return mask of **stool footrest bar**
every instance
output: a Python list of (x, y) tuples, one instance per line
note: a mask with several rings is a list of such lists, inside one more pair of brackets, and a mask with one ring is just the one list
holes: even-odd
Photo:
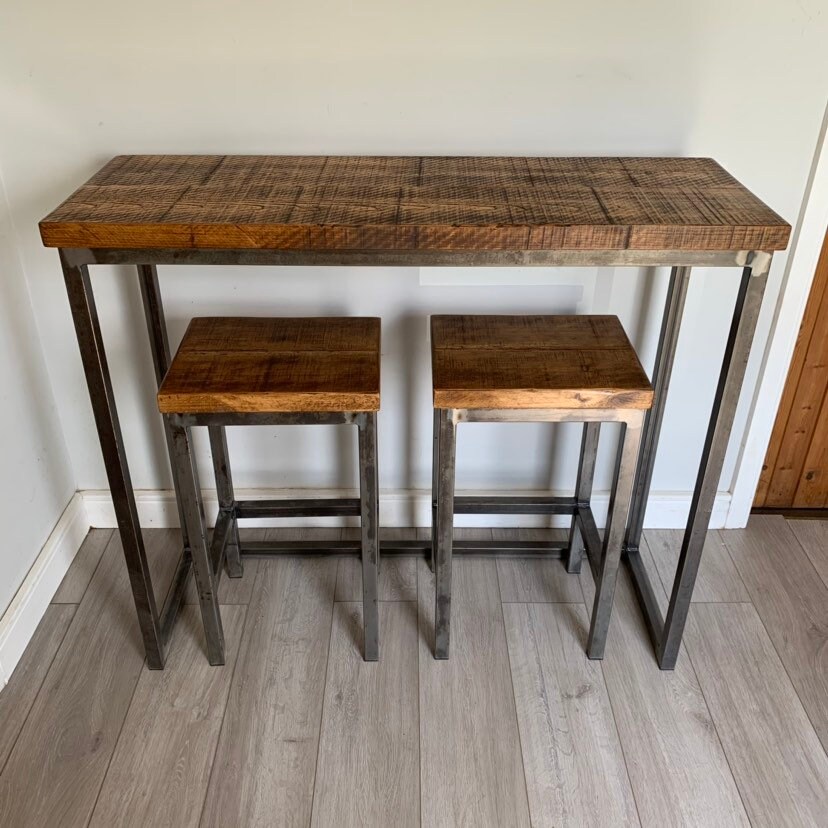
[[(557, 559), (563, 557), (567, 544), (560, 542), (534, 541), (521, 541), (506, 538), (502, 540), (455, 540), (453, 546), (453, 554), (483, 557), (495, 556), (504, 557)], [(359, 555), (361, 550), (359, 540), (337, 540), (327, 541), (299, 540), (267, 541), (241, 541), (241, 557), (270, 557), (284, 555)], [(380, 540), (381, 556), (426, 556), (431, 548), (430, 540)]]
[(454, 501), (454, 514), (573, 514), (578, 506), (576, 499), (571, 497), (525, 496), (455, 496)]
[(309, 499), (275, 500), (245, 500), (237, 501), (235, 507), (236, 517), (240, 519), (261, 518), (316, 517), (347, 516), (360, 516), (360, 502), (358, 498), (311, 498)]

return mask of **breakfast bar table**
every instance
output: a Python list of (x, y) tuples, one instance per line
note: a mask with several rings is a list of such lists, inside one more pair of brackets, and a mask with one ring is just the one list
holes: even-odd
[[(169, 367), (170, 353), (157, 272), (157, 265), (291, 265), (671, 267), (671, 272), (652, 377), (655, 401), (646, 419), (623, 550), (662, 670), (675, 666), (773, 253), (786, 247), (791, 227), (713, 160), (700, 158), (355, 157), (276, 156), (118, 156), (111, 161), (39, 224), (44, 245), (58, 249), (149, 667), (161, 670), (192, 566), (193, 549), (182, 520), (183, 547), (173, 585), (161, 609), (155, 602), (88, 266), (125, 263), (137, 266), (157, 381), (161, 381)], [(693, 266), (738, 268), (739, 287), (666, 616), (662, 615), (638, 549), (687, 290)], [(500, 542), (458, 544), (454, 554), (562, 555), (562, 549), (548, 544)], [(572, 515), (579, 504), (574, 498), (526, 498), (525, 511)], [(492, 498), (456, 498), (456, 511), (521, 511), (521, 504), (505, 506)], [(238, 517), (285, 516), (299, 512), (299, 502), (286, 500), (276, 509), (257, 511), (255, 501), (240, 502)], [(381, 545), (383, 554), (426, 552), (426, 545), (414, 538)], [(284, 554), (283, 546), (242, 543), (241, 555)], [(591, 516), (581, 527), (588, 554), (601, 545)], [(220, 477), (227, 447), (213, 445), (213, 460)], [(179, 481), (168, 431), (174, 482), (181, 512)], [(352, 552), (345, 542), (331, 545), (331, 552)], [(327, 509), (321, 505), (317, 515), (349, 514)]]

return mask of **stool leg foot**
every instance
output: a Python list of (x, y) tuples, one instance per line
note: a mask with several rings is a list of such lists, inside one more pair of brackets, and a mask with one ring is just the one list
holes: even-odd
[[(579, 502), (589, 502), (592, 493), (594, 472), (600, 433), (600, 422), (589, 422), (584, 424), (575, 496)], [(573, 515), (569, 537), (569, 544), (565, 560), (567, 572), (573, 574), (580, 574), (584, 545), (576, 515)]]
[(195, 578), (206, 639), (209, 663), (213, 665), (225, 664), (225, 646), (217, 594), (215, 574), (212, 567), (206, 536), (198, 474), (186, 430), (170, 422), (170, 428), (184, 516), (191, 546)]
[(449, 656), (450, 632), (452, 557), (456, 439), (456, 429), (452, 411), (443, 409), (436, 412), (435, 422), (439, 427), (438, 496), (436, 512), (436, 564), (435, 627), (435, 647), (434, 658), (446, 660)]
[(376, 413), (371, 412), (361, 415), (359, 426), (359, 451), (361, 518), (361, 543), (363, 590), (364, 656), (365, 661), (377, 661), (379, 657), (378, 577), (379, 539), (378, 498), (377, 447)]
[(633, 413), (623, 429), (617, 455), (597, 582), (587, 646), (587, 654), (590, 659), (603, 659), (610, 620), (623, 540), (632, 491), (644, 415), (643, 411)]

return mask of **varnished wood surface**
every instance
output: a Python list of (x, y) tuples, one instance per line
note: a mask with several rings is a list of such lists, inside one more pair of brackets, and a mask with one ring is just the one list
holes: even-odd
[(696, 604), (691, 609), (687, 632), (688, 647), (712, 716), (753, 826), (772, 828), (785, 825), (823, 827), (826, 821), (826, 783), (828, 779), (828, 759), (759, 617), (751, 604)]
[(617, 317), (611, 316), (535, 316), (456, 315), (431, 317), (433, 403), (436, 408), (492, 408), (515, 409), (548, 408), (615, 408), (646, 409), (652, 405), (652, 387)]
[(787, 521), (777, 516), (753, 516), (746, 530), (739, 533), (723, 533), (730, 554), (758, 612), (818, 735), (824, 748), (828, 751), (828, 590), (798, 542)]
[(46, 246), (89, 248), (265, 249), (298, 250), (479, 250), (774, 250), (786, 247), (791, 227), (712, 159), (702, 158), (628, 158), (216, 156), (116, 156), (39, 224)]
[[(809, 596), (775, 586), (781, 573), (760, 565), (748, 579), (749, 600), (736, 602), (732, 588), (707, 596), (715, 602), (693, 605), (679, 665), (675, 672), (658, 671), (627, 573), (621, 573), (607, 657), (599, 666), (582, 657), (589, 616), (583, 602), (569, 603), (553, 570), (563, 570), (560, 560), (532, 561), (540, 587), (533, 590), (528, 572), (515, 573), (491, 561), (463, 559), (455, 584), (464, 656), (439, 665), (432, 660), (433, 579), (421, 559), (416, 611), (410, 596), (407, 561), (387, 583), (382, 606), (386, 662), (366, 666), (361, 660), (358, 604), (335, 601), (343, 559), (258, 560), (244, 572), (253, 589), (233, 591), (225, 625), (235, 662), (213, 669), (205, 661), (197, 608), (187, 607), (164, 674), (148, 671), (141, 658), (119, 545), (113, 538), (78, 606), (53, 604), (9, 684), (0, 694), (0, 744), (15, 744), (5, 768), (0, 767), (0, 825), (170, 824), (231, 825), (310, 824), (313, 799), (319, 797), (318, 822), (365, 826), (396, 802), (401, 823), (440, 825), (534, 824), (587, 825), (613, 813), (612, 824), (719, 826), (822, 825), (828, 774), (808, 706), (802, 707), (805, 670), (816, 687), (822, 665), (818, 660), (793, 662), (785, 655), (814, 633)], [(757, 520), (748, 529), (710, 533), (729, 548), (747, 546), (736, 558), (778, 556), (779, 529)], [(147, 531), (150, 561), (168, 581), (180, 539), (176, 530)], [(662, 607), (667, 602), (649, 553), (661, 543), (647, 532), (642, 552)], [(337, 538), (340, 529), (267, 530), (276, 537)], [(820, 581), (805, 556), (782, 557), (795, 576)], [(388, 772), (367, 802), (359, 775), (370, 778), (386, 763)], [(819, 544), (828, 524), (809, 522), (804, 541)], [(460, 530), (458, 536), (492, 538), (492, 530)], [(585, 566), (580, 581), (590, 601), (593, 583)], [(766, 591), (772, 595), (776, 614), (765, 611)], [(344, 598), (359, 584), (349, 574)], [(222, 692), (226, 697), (215, 751)], [(408, 818), (420, 803), (420, 822)]]
[[(708, 603), (713, 602), (736, 603), (750, 601), (749, 595), (730, 557), (728, 551), (717, 532), (710, 532), (706, 539), (700, 566), (692, 598), (693, 603)], [(654, 562), (662, 585), (665, 591), (672, 588), (684, 534), (683, 530), (665, 530), (649, 529), (644, 534), (644, 543), (648, 547)]]
[(166, 669), (162, 671), (142, 671), (90, 823), (90, 828), (109, 828), (116, 825), (173, 826), (182, 828), (198, 826), (226, 706), (228, 693), (241, 638), (247, 607), (226, 605), (221, 612), (226, 645), (226, 663), (223, 669), (214, 669), (203, 656), (206, 648), (199, 610), (188, 605), (179, 621), (180, 627), (171, 647)]
[[(0, 826), (85, 825), (91, 817), (145, 660), (119, 536), (114, 534), (58, 651), (0, 777)], [(157, 586), (163, 590), (156, 599), (162, 602), (180, 554), (180, 533), (146, 532), (148, 560)]]
[(163, 413), (223, 413), (376, 411), (380, 404), (380, 320), (376, 318), (342, 317), (338, 318), (259, 318), (199, 317), (192, 320), (157, 394), (159, 410)]
[(504, 601), (503, 606), (532, 825), (543, 826), (636, 826), (640, 824), (600, 663), (584, 658), (589, 617), (584, 605), (508, 603)]
[(106, 548), (110, 541), (113, 529), (93, 529), (89, 532), (53, 598), (51, 603), (76, 604), (80, 603)]
[[(655, 661), (628, 572), (622, 569), (619, 576), (605, 658), (602, 667), (637, 804), (641, 825), (650, 828), (669, 826), (749, 826), (749, 821), (692, 665), (683, 646), (674, 671), (659, 671)], [(581, 581), (587, 606), (591, 607), (594, 597), (594, 585), (589, 566), (582, 566)], [(648, 560), (652, 580), (659, 581)]]
[(202, 826), (273, 825), (274, 815), (287, 815), (287, 823), (306, 826), (310, 824), (332, 617), (337, 562), (334, 558), (316, 559), (291, 558), (260, 562), (243, 640), (231, 688), (201, 821)]
[(828, 231), (826, 233), (781, 400), (754, 501), (756, 507), (781, 508), (828, 508)]
[[(581, 589), (577, 579), (570, 576), (563, 566), (550, 566), (548, 561), (534, 559), (500, 558), (496, 560), (501, 599), (505, 603), (582, 603)], [(513, 537), (516, 531), (520, 541), (539, 541), (554, 538), (555, 542), (561, 542), (567, 538), (566, 530), (559, 530), (494, 528), (492, 532), (492, 539), (496, 541)]]
[(320, 828), (337, 825), (396, 826), (420, 826), (419, 776), (420, 772), (417, 685), (418, 654), (417, 603), (382, 601), (379, 608), (380, 638), (380, 661), (366, 663), (362, 657), (363, 620), (361, 603), (339, 602), (335, 604), (326, 682), (324, 709), (320, 739), (311, 825)]
[(452, 649), (449, 661), (438, 661), (432, 658), (434, 611), (434, 580), (424, 560), (419, 561), (420, 670), (419, 682), (422, 818), (425, 826), (485, 825), (529, 826), (530, 820), (504, 623), (495, 560), (456, 559), (453, 565), (452, 602)]
[(30, 709), (38, 695), (46, 675), (75, 614), (76, 606), (52, 604), (47, 609), (35, 633), (6, 686), (0, 694), (0, 772), (3, 769), (28, 715)]

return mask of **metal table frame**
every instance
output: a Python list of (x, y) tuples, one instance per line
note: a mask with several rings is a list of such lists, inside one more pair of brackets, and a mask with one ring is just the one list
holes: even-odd
[[(168, 368), (170, 355), (156, 265), (499, 266), (672, 267), (652, 379), (655, 392), (653, 407), (646, 417), (625, 540), (624, 553), (661, 669), (672, 669), (676, 664), (688, 611), (772, 258), (770, 251), (632, 251), (628, 250), (482, 251), (331, 251), (60, 248), (59, 252), (71, 309), (149, 667), (162, 670), (176, 618), (192, 568), (192, 551), (182, 515), (183, 549), (170, 591), (161, 609), (156, 606), (88, 266), (99, 264), (137, 265), (155, 370), (159, 383)], [(666, 617), (662, 614), (639, 552), (644, 517), (690, 274), (693, 266), (742, 268), (742, 274)], [(522, 554), (520, 544), (456, 544), (455, 554)], [(430, 543), (414, 541), (381, 545), (382, 553), (429, 553)], [(170, 430), (164, 427), (171, 459), (175, 456)], [(243, 544), (241, 554), (268, 554)], [(471, 507), (492, 513), (492, 501)], [(181, 514), (180, 485), (174, 472), (173, 478)], [(525, 554), (544, 554), (542, 549), (523, 546)]]

